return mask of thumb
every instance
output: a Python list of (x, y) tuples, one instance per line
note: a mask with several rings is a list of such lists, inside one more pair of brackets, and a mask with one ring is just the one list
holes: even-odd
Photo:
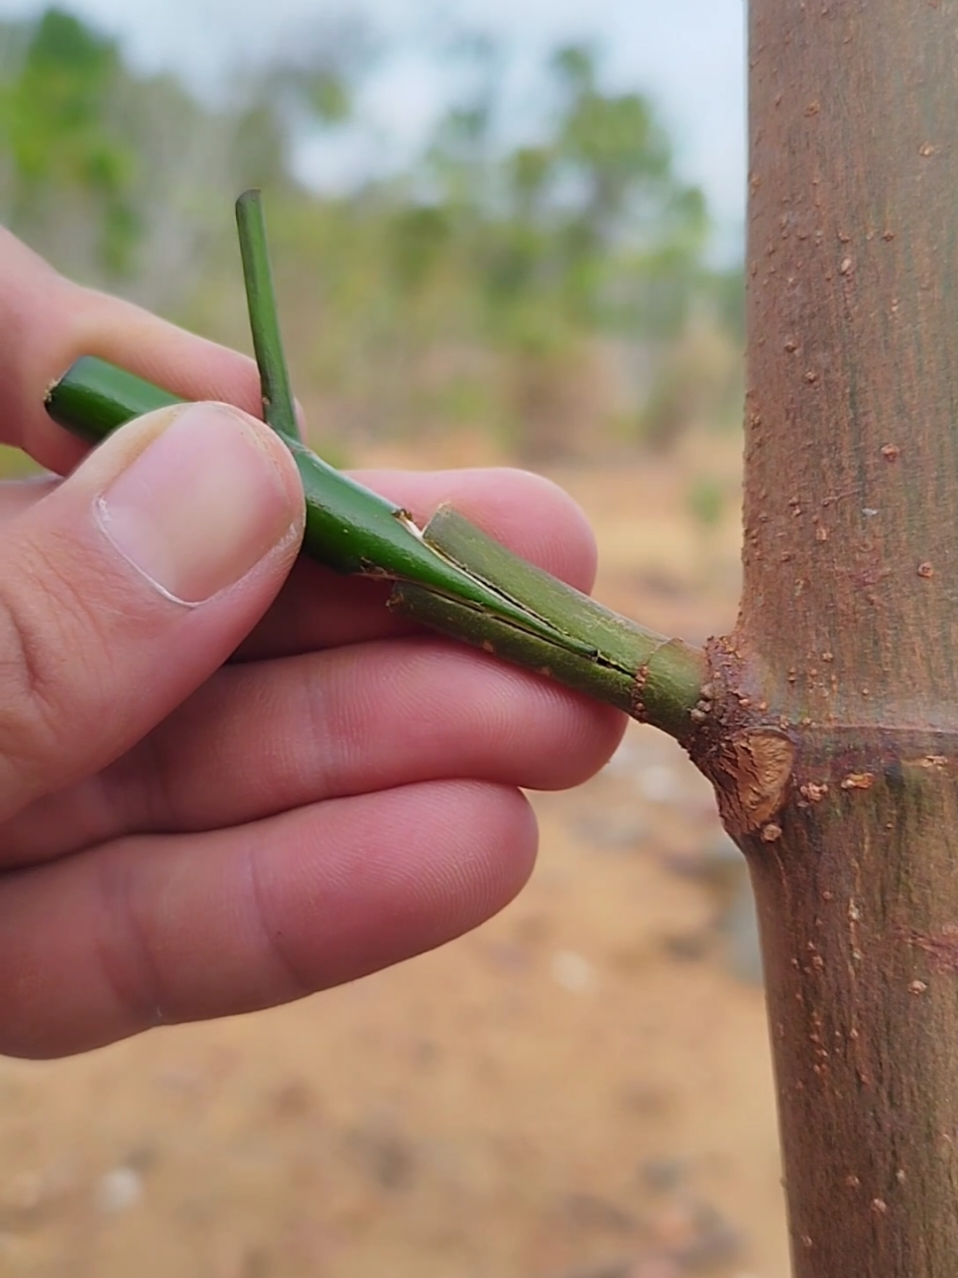
[(221, 665), (271, 604), (296, 556), (303, 532), (304, 500), (294, 461), (280, 439), (261, 423), (226, 405), (200, 404), (156, 412), (128, 425), (92, 453), (68, 479), (25, 513), (4, 525), (0, 559), (0, 822), (34, 799), (98, 771), (130, 748)]

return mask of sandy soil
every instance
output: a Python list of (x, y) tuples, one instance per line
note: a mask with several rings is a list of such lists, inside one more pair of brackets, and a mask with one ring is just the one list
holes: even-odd
[[(40, 1065), (0, 1061), (0, 1273), (48, 1278), (598, 1278), (787, 1278), (787, 1258), (765, 1021), (743, 868), (718, 827), (709, 790), (671, 742), (636, 726), (608, 769), (577, 792), (535, 798), (543, 832), (540, 865), (526, 894), (487, 927), (450, 947), (370, 980), (273, 1013), (211, 1025), (167, 1030), (78, 1060)], [(582, 501), (596, 524), (602, 556), (600, 597), (658, 627), (699, 639), (732, 623), (738, 582), (737, 450), (732, 442), (692, 440), (676, 460), (565, 469), (554, 474)], [(690, 495), (703, 479), (719, 487), (724, 503), (717, 525), (696, 524)]]

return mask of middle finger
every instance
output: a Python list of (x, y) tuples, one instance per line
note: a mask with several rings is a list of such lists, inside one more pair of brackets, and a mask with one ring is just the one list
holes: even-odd
[(560, 687), (476, 653), (425, 637), (367, 643), (278, 661), (227, 666), (127, 756), (100, 777), (34, 804), (0, 829), (3, 865), (25, 865), (128, 834), (202, 832), (253, 821), (327, 799), (353, 796), (431, 780), (467, 778), (537, 789), (565, 788), (587, 778), (612, 753), (622, 733), (624, 717)]

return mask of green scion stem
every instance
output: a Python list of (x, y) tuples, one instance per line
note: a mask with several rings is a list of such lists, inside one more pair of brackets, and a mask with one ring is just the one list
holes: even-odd
[[(702, 651), (658, 634), (620, 616), (510, 552), (451, 509), (444, 506), (421, 533), (407, 513), (334, 469), (298, 441), (286, 438), (304, 485), (307, 513), (304, 552), (336, 572), (395, 580), (390, 606), (442, 632), (541, 673), (651, 723), (683, 741), (694, 726), (689, 714), (699, 701), (707, 670)], [(53, 420), (90, 442), (97, 442), (142, 413), (182, 403), (176, 396), (102, 360), (85, 355), (47, 393), (46, 408)]]
[[(539, 672), (652, 723), (681, 740), (689, 736), (705, 676), (705, 654), (632, 623), (515, 556), (447, 507), (441, 509), (422, 533), (407, 512), (334, 470), (300, 440), (277, 314), (260, 192), (248, 191), (237, 201), (237, 218), (254, 344), (261, 378), (265, 418), (290, 449), (303, 481), (307, 514), (303, 550), (314, 559), (340, 573), (390, 579), (396, 582), (389, 606), (443, 632)], [(94, 443), (141, 414), (183, 402), (168, 392), (94, 357), (81, 357), (47, 393), (47, 409), (53, 420)]]

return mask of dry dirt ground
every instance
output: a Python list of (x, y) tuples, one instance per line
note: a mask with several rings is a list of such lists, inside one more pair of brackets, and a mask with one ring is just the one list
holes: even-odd
[[(611, 766), (578, 792), (535, 798), (543, 832), (539, 867), (527, 892), (479, 933), (397, 970), (272, 1014), (159, 1032), (84, 1058), (42, 1065), (0, 1061), (0, 1274), (50, 1278), (658, 1278), (785, 1278), (787, 1268), (778, 1155), (763, 1005), (741, 864), (720, 833), (708, 789), (674, 745), (647, 729), (633, 728)], [(594, 518), (601, 550), (600, 598), (657, 626), (698, 639), (732, 623), (738, 584), (737, 444), (691, 438), (677, 459), (555, 470)], [(690, 514), (690, 495), (704, 479), (724, 497), (719, 522), (707, 528)]]

